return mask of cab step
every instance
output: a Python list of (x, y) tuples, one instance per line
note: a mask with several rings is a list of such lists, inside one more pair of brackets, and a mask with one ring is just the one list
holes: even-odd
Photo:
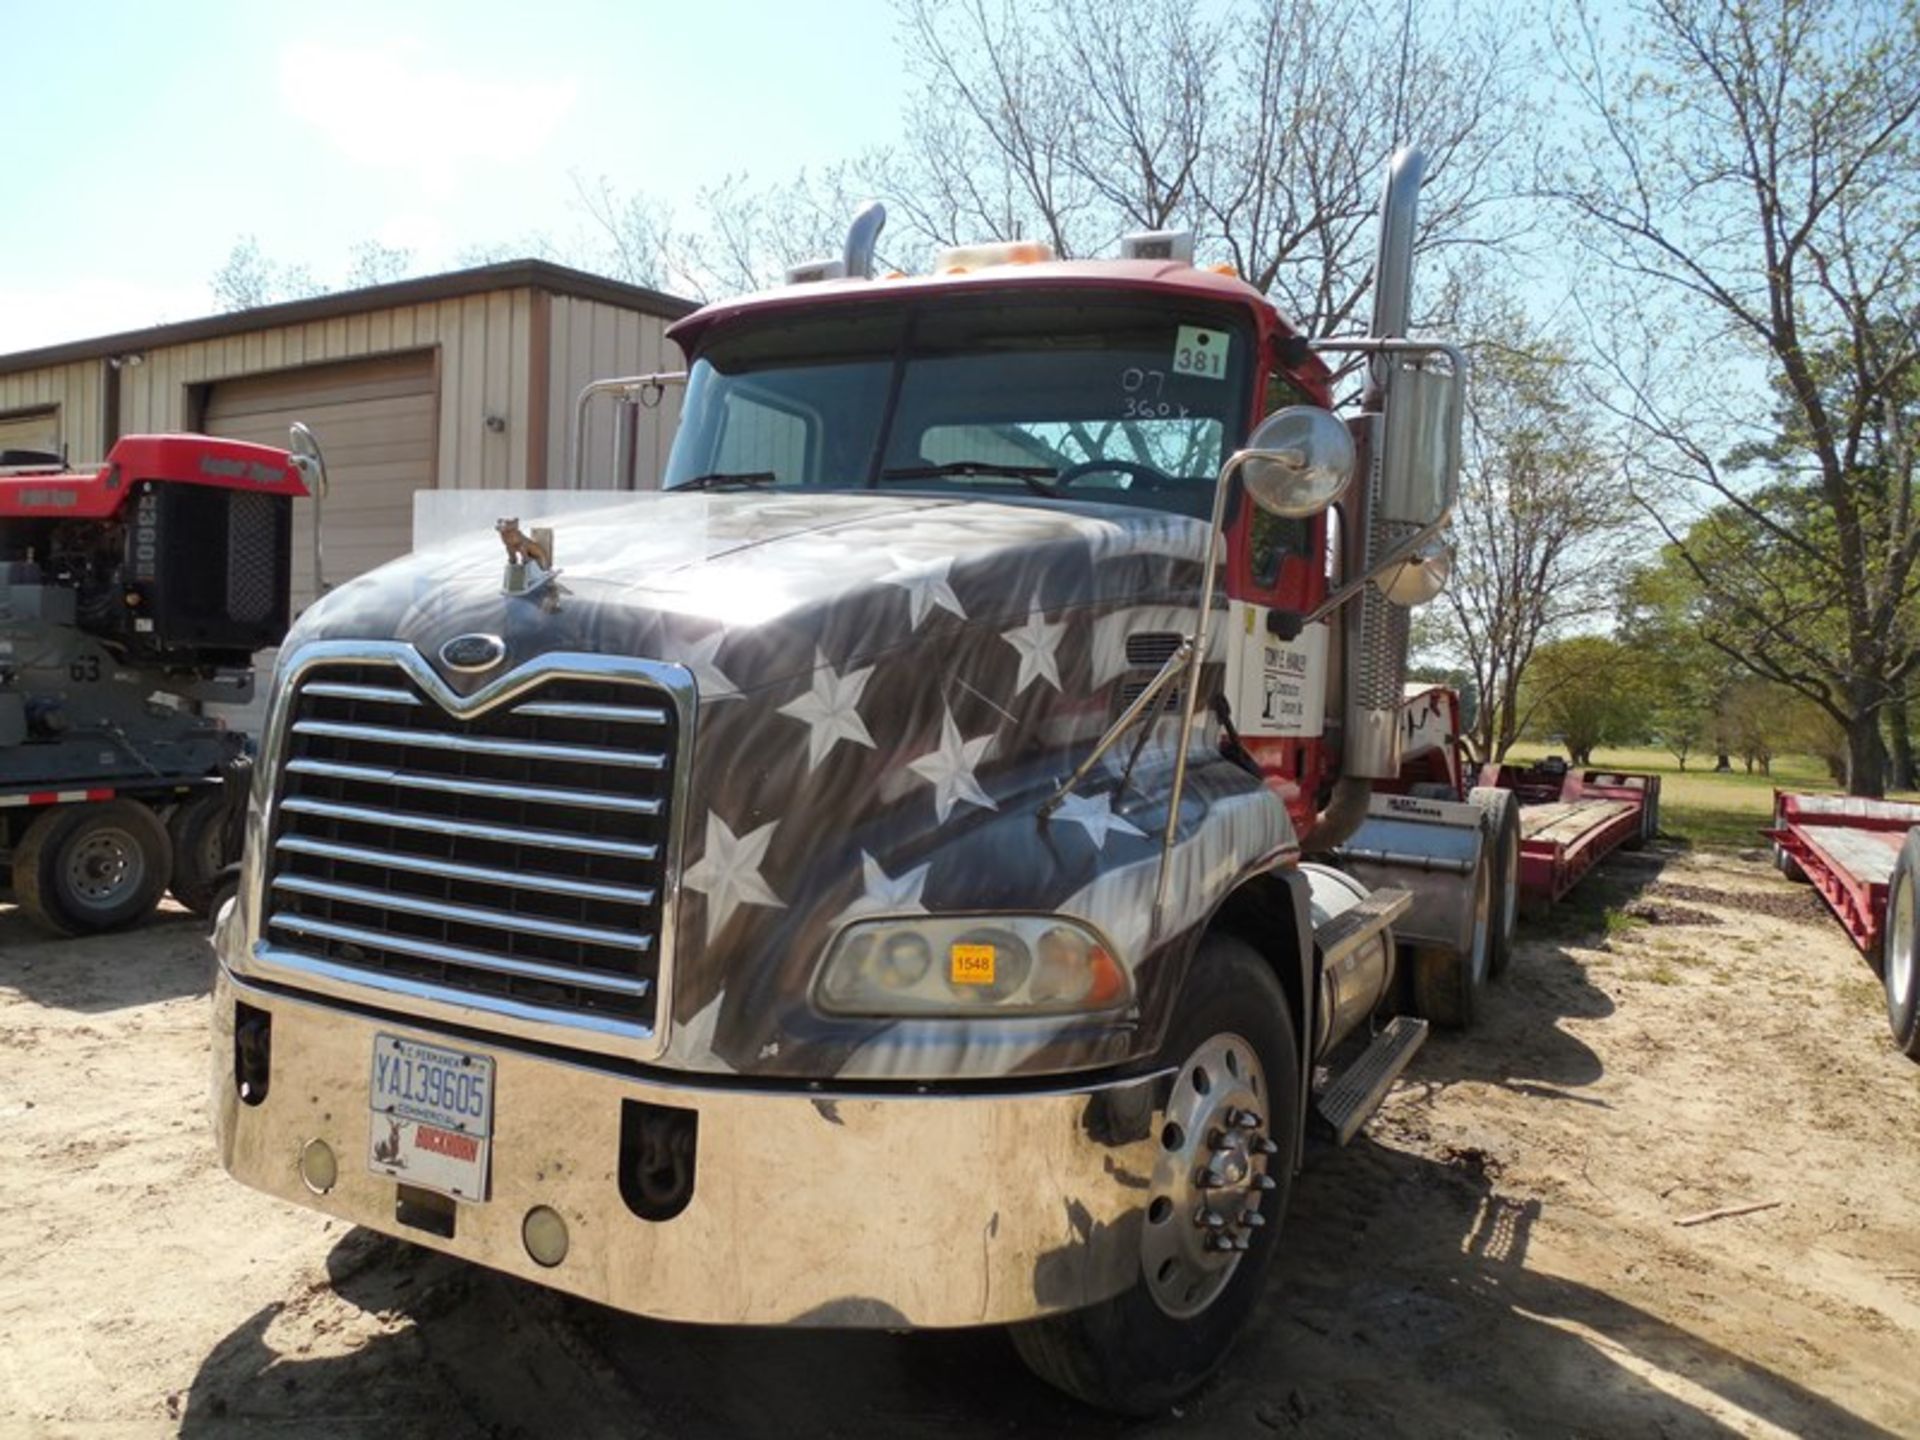
[(1374, 1038), (1360, 1057), (1317, 1096), (1317, 1110), (1322, 1121), (1330, 1128), (1337, 1144), (1345, 1146), (1379, 1107), (1393, 1083), (1425, 1042), (1430, 1029), (1427, 1021), (1402, 1014), (1393, 1018)]
[(1384, 887), (1371, 892), (1357, 904), (1333, 917), (1315, 931), (1314, 938), (1325, 966), (1331, 967), (1391, 924), (1409, 907), (1413, 898), (1410, 890)]

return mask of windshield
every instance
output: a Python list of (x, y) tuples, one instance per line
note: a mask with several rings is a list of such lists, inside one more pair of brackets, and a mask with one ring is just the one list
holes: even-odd
[(1232, 312), (1108, 300), (1019, 304), (999, 303), (812, 312), (802, 317), (771, 317), (750, 332), (721, 338), (704, 348), (693, 369), (665, 482), (667, 488), (889, 488), (1002, 495), (1044, 494), (1206, 515), (1221, 461), (1241, 439), (1248, 410), (1249, 330)]

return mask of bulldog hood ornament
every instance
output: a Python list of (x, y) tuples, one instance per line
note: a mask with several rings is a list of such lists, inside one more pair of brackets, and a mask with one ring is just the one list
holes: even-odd
[(511, 596), (536, 594), (560, 574), (553, 562), (553, 530), (546, 527), (537, 527), (530, 537), (520, 529), (520, 521), (516, 517), (497, 519), (496, 530), (506, 550), (507, 558), (502, 585), (502, 593)]

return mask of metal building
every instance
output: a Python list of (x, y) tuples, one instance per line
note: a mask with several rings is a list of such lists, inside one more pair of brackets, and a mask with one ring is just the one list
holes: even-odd
[[(514, 489), (567, 487), (574, 396), (591, 379), (680, 368), (680, 355), (663, 336), (667, 323), (693, 309), (691, 302), (539, 261), (505, 263), (0, 356), (0, 449), (54, 450), (77, 466), (97, 461), (121, 434), (188, 430), (284, 445), (290, 421), (305, 420), (325, 448), (332, 485), (325, 512), (328, 580), (341, 581), (410, 549), (413, 493), (422, 488)], [(634, 412), (632, 424), (595, 426), (582, 474), (588, 488), (655, 487), (677, 419), (679, 390), (673, 387), (657, 409)], [(294, 540), (296, 609), (312, 599), (310, 507), (301, 506)]]

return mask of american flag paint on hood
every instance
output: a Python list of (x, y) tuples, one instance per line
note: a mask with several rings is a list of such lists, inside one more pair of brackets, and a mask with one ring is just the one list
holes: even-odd
[[(681, 766), (692, 765), (678, 866), (667, 1064), (691, 1070), (794, 1077), (940, 1078), (1051, 1073), (1131, 1060), (1153, 1050), (1198, 928), (1234, 880), (1293, 847), (1286, 809), (1259, 779), (1221, 757), (1212, 720), (1198, 725), (1174, 855), (1168, 924), (1152, 927), (1177, 718), (1157, 720), (1123, 786), (1136, 731), (1044, 822), (1036, 814), (1193, 622), (1206, 525), (1180, 516), (1112, 506), (848, 493), (653, 494), (554, 522), (559, 579), (530, 597), (501, 594), (501, 545), (490, 535), (412, 556), (343, 585), (301, 617), (282, 654), (318, 640), (398, 640), (412, 645), (459, 695), (490, 679), (447, 669), (438, 654), (449, 639), (481, 631), (506, 642), (501, 674), (549, 652), (591, 652), (646, 657), (685, 667), (699, 696)], [(1135, 981), (1132, 1005), (1100, 1016), (883, 1019), (826, 1014), (813, 999), (819, 968), (840, 926), (871, 916), (1014, 912), (1077, 916), (1104, 936)]]

